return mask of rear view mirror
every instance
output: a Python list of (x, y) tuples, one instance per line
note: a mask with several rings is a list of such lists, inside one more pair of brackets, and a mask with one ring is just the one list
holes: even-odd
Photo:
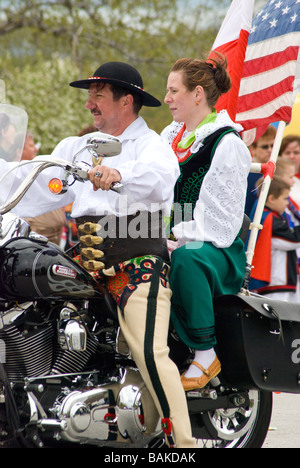
[(120, 140), (110, 135), (99, 132), (95, 132), (93, 136), (88, 139), (87, 143), (88, 149), (95, 158), (104, 157), (111, 157), (120, 154), (122, 147)]

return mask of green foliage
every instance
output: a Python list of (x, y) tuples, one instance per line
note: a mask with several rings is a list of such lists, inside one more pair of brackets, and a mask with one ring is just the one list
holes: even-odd
[[(169, 68), (181, 56), (206, 57), (211, 47), (231, 0), (211, 0), (209, 10), (204, 0), (142, 0), (138, 2), (131, 0), (46, 0), (0, 0), (0, 78), (6, 82), (6, 102), (25, 108), (29, 116), (29, 129), (34, 133), (36, 140), (42, 143), (40, 154), (48, 154), (63, 137), (76, 134), (80, 129), (92, 122), (92, 118), (85, 106), (87, 92), (69, 87), (68, 83), (74, 80), (91, 76), (101, 63), (112, 60), (118, 60), (130, 63), (138, 69), (143, 76), (145, 89), (163, 102)], [(169, 110), (165, 104), (159, 109), (143, 109), (142, 113), (151, 127), (160, 132), (171, 120)]]
[(42, 56), (38, 53), (39, 57), (35, 57), (35, 62), (26, 64), (21, 68), (15, 67), (13, 73), (9, 71), (10, 57), (1, 60), (1, 69), (4, 64), (4, 68), (1, 77), (6, 83), (6, 102), (19, 106), (27, 111), (29, 118), (29, 130), (33, 132), (37, 141), (41, 142), (40, 154), (48, 154), (61, 139), (71, 135), (76, 135), (83, 126), (92, 123), (92, 118), (84, 106), (88, 94), (81, 90), (76, 90), (68, 86), (74, 75), (74, 67), (69, 59), (57, 59), (50, 61), (44, 61)]

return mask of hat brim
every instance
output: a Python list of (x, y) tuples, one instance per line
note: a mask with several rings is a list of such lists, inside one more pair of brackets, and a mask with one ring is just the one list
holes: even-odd
[(108, 83), (128, 89), (142, 96), (143, 100), (143, 105), (150, 107), (161, 107), (161, 102), (153, 96), (137, 86), (120, 80), (109, 78), (93, 77), (88, 79), (75, 81), (68, 84), (72, 87), (84, 89), (89, 89), (90, 85), (96, 82)]

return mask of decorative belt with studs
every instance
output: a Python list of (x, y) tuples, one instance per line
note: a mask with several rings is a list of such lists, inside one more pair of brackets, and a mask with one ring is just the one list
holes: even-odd
[(98, 271), (116, 265), (121, 262), (145, 255), (160, 256), (164, 261), (169, 262), (169, 257), (163, 224), (163, 215), (161, 211), (153, 213), (140, 211), (135, 214), (124, 217), (117, 217), (113, 215), (103, 216), (84, 216), (76, 219), (78, 230), (82, 263), (87, 270), (94, 271)]

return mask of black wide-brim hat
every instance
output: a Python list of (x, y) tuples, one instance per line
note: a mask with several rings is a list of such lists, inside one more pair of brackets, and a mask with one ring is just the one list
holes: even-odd
[(78, 88), (88, 89), (92, 83), (98, 82), (109, 83), (132, 91), (142, 96), (143, 101), (143, 105), (150, 107), (160, 107), (162, 103), (143, 89), (143, 81), (141, 76), (137, 70), (129, 64), (121, 62), (109, 62), (102, 65), (95, 71), (94, 75), (87, 79), (71, 82), (70, 86)]

